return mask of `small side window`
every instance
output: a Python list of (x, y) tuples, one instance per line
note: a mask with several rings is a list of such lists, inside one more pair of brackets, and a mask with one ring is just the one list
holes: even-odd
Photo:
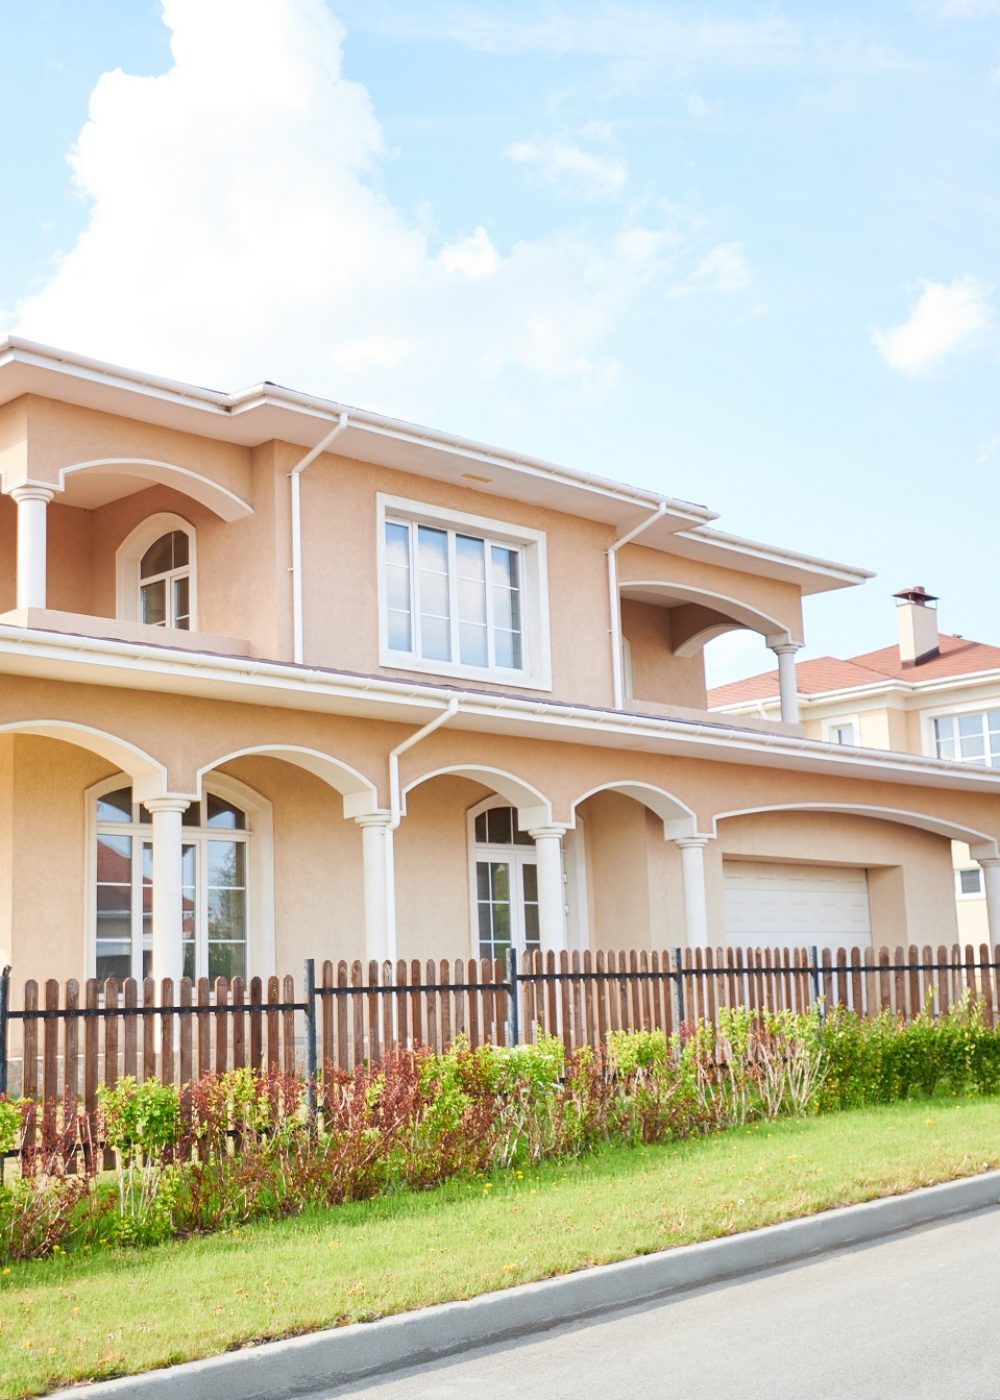
[(194, 528), (183, 518), (169, 513), (160, 513), (149, 518), (136, 527), (120, 546), (117, 553), (117, 614), (120, 618), (150, 626), (182, 630), (196, 630), (196, 536)]

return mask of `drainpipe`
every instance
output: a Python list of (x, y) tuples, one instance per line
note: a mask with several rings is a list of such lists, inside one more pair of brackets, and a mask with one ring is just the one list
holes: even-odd
[(667, 510), (667, 502), (661, 500), (653, 513), (612, 544), (608, 550), (608, 575), (611, 628), (613, 692), (613, 708), (619, 710), (623, 708), (623, 695), (621, 617), (617, 567), (617, 553), (620, 548), (629, 543), (663, 516)]
[(331, 431), (293, 467), (289, 475), (291, 486), (291, 542), (292, 562), (290, 570), (292, 578), (293, 628), (293, 662), (303, 663), (303, 619), (301, 549), (301, 516), (300, 477), (309, 465), (329, 447), (348, 425), (347, 412), (341, 412), (337, 423)]
[(447, 707), (426, 724), (390, 751), (389, 757), (390, 803), (391, 819), (388, 830), (395, 831), (399, 827), (401, 820), (401, 796), (399, 788), (399, 757), (452, 719), (458, 711), (464, 695), (452, 697), (449, 701)]
[[(453, 696), (446, 707), (429, 722), (392, 749), (389, 755), (390, 809), (388, 820), (380, 822), (384, 854), (382, 861), (382, 872), (384, 880), (384, 899), (382, 903), (384, 923), (385, 956), (394, 961), (397, 953), (393, 834), (399, 827), (401, 820), (401, 797), (399, 785), (399, 757), (448, 722), (458, 711), (463, 696)], [(374, 843), (374, 835), (370, 839)]]

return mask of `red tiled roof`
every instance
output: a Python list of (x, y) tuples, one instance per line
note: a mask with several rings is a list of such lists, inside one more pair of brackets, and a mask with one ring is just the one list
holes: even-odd
[[(912, 682), (935, 680), (1000, 669), (1000, 648), (958, 637), (941, 635), (938, 654), (918, 664), (903, 664), (900, 660), (898, 646), (890, 646), (845, 660), (827, 656), (801, 662), (796, 666), (797, 688), (802, 695), (818, 694), (896, 679)], [(709, 708), (778, 698), (778, 672), (774, 670), (710, 689), (707, 699)]]

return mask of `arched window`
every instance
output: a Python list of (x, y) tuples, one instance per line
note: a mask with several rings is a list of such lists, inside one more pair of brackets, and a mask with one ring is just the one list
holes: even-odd
[[(191, 978), (248, 976), (251, 918), (250, 867), (255, 854), (247, 811), (239, 801), (234, 781), (221, 779), (206, 786), (202, 802), (192, 804), (182, 816), (183, 975)], [(92, 791), (95, 846), (91, 897), (92, 903), (96, 978), (141, 978), (151, 973), (153, 848), (150, 816), (120, 777), (107, 780)]]
[(195, 565), (195, 530), (186, 520), (171, 513), (158, 513), (137, 526), (119, 548), (117, 558), (117, 612), (121, 618), (149, 625), (182, 630), (196, 630)]
[(539, 949), (537, 862), (534, 838), (518, 828), (517, 811), (499, 798), (489, 798), (470, 811), (472, 912), (474, 933), (480, 958), (505, 959), (510, 948), (514, 947), (518, 954)]

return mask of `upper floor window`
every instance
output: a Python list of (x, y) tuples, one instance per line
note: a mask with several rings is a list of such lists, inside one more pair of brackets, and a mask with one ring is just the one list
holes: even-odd
[(196, 537), (194, 529), (185, 519), (172, 513), (157, 513), (138, 525), (120, 546), (117, 555), (117, 614), (120, 618), (153, 626), (183, 630), (196, 630)]
[(455, 512), (429, 510), (416, 504), (381, 498), (380, 508), (382, 664), (543, 687), (548, 686), (548, 652), (544, 538), (538, 531), (518, 529)]
[(144, 553), (139, 563), (139, 620), (150, 625), (173, 627), (185, 630), (190, 630), (190, 555), (188, 534), (182, 530), (174, 530), (158, 538)]
[(982, 766), (1000, 767), (1000, 708), (986, 711), (936, 717), (933, 722), (936, 756)]
[(829, 742), (840, 745), (854, 745), (856, 741), (855, 727), (853, 722), (848, 722), (831, 725), (829, 732)]

